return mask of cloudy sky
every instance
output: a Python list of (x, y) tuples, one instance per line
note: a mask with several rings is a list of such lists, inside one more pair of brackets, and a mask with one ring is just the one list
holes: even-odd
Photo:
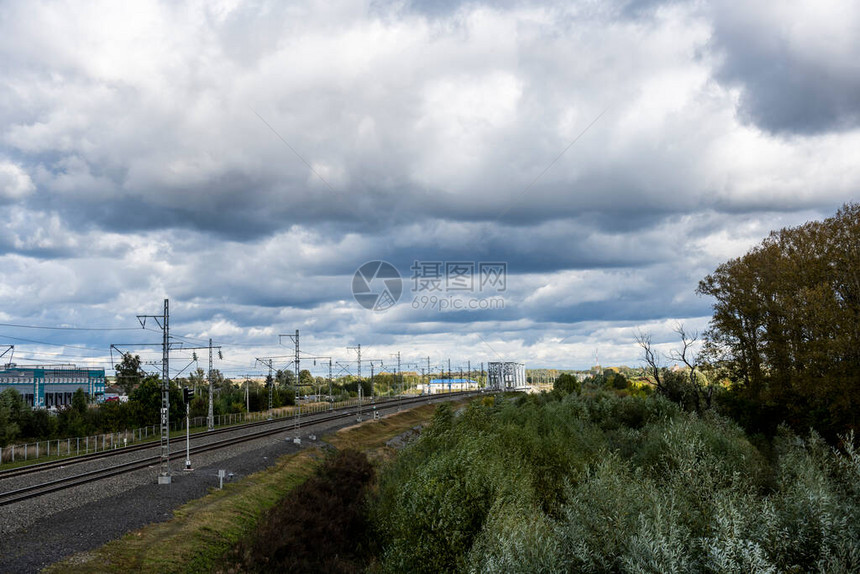
[[(46, 2), (5, 0), (0, 8), (0, 345), (15, 345), (16, 362), (108, 364), (110, 344), (124, 345), (155, 360), (157, 348), (131, 345), (160, 342), (159, 332), (139, 329), (136, 314), (158, 314), (169, 297), (171, 332), (188, 347), (214, 339), (225, 355), (215, 366), (232, 375), (258, 372), (254, 357), (290, 353), (277, 335), (301, 330), (303, 352), (349, 360), (348, 346), (362, 344), (364, 357), (388, 360), (400, 350), (405, 364), (430, 355), (432, 364), (520, 359), (530, 367), (584, 368), (594, 364), (638, 364), (634, 335), (640, 329), (669, 345), (676, 321), (699, 331), (707, 326), (711, 302), (694, 294), (698, 281), (727, 259), (741, 255), (773, 230), (832, 215), (844, 202), (860, 200), (860, 4), (846, 0), (763, 2), (588, 1), (478, 2), (399, 0), (303, 2)], [(404, 278), (399, 302), (384, 312), (367, 310), (353, 298), (354, 274), (363, 263), (387, 260)], [(504, 285), (479, 273), (481, 263), (505, 263)], [(190, 352), (177, 350), (171, 359), (177, 371), (189, 362)], [(475, 273), (445, 274), (456, 262)], [(367, 286), (375, 295), (386, 286), (376, 278)]]

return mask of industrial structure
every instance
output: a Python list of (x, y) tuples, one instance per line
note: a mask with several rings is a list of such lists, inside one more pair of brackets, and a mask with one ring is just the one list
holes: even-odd
[(488, 362), (488, 370), (487, 389), (499, 391), (512, 391), (516, 390), (521, 391), (527, 389), (527, 383), (524, 363), (512, 362)]
[(70, 404), (75, 391), (82, 388), (91, 400), (101, 401), (104, 397), (105, 389), (105, 369), (98, 368), (77, 367), (73, 365), (27, 366), (18, 366), (14, 364), (0, 365), (0, 391), (9, 388), (17, 389), (29, 406), (40, 408), (58, 407)]

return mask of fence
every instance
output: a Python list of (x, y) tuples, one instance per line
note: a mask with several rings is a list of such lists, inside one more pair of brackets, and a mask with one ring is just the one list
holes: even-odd
[[(55, 458), (81, 455), (120, 448), (160, 437), (159, 425), (151, 425), (133, 430), (71, 438), (43, 440), (30, 443), (0, 447), (0, 464), (34, 460), (41, 458)], [(310, 415), (338, 408), (358, 405), (358, 398), (334, 403), (321, 403), (273, 409), (271, 413), (273, 419), (284, 419), (297, 415)], [(269, 419), (269, 411), (215, 415), (214, 427), (222, 427)], [(190, 423), (192, 428), (198, 429), (207, 427), (207, 417), (192, 417)], [(171, 423), (171, 432), (185, 431), (186, 426), (185, 417)], [(363, 403), (368, 404), (366, 398)]]

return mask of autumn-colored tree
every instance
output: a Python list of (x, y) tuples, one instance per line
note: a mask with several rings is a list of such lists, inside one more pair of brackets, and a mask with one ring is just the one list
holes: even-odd
[(714, 297), (714, 315), (706, 335), (705, 353), (710, 360), (724, 364), (735, 384), (735, 391), (754, 404), (764, 406), (774, 412), (774, 423), (781, 417), (804, 431), (812, 426), (830, 434), (858, 428), (860, 399), (860, 204), (846, 204), (832, 218), (774, 232), (759, 245), (742, 257), (725, 262), (699, 283), (698, 293)]

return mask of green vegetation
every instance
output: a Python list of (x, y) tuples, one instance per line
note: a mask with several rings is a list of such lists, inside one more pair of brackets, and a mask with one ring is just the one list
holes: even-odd
[(60, 411), (56, 416), (43, 409), (30, 409), (19, 392), (9, 387), (0, 392), (0, 446), (4, 446), (22, 438), (36, 438), (40, 439), (81, 436), (91, 434), (95, 428), (99, 428), (103, 425), (109, 425), (116, 409), (111, 405), (103, 411), (94, 411), (88, 407), (86, 394), (79, 388), (73, 395), (71, 406)]
[(579, 391), (581, 386), (580, 382), (574, 374), (562, 373), (554, 380), (553, 389), (562, 393), (567, 394)]
[(381, 473), (370, 511), (381, 547), (378, 569), (383, 572), (847, 572), (860, 570), (860, 457), (850, 436), (839, 451), (832, 450), (815, 434), (804, 440), (784, 428), (763, 455), (736, 424), (714, 413), (691, 414), (663, 397), (618, 396), (612, 392), (588, 390), (585, 394), (551, 394), (497, 402), (475, 403), (458, 412), (439, 406), (432, 427)]

